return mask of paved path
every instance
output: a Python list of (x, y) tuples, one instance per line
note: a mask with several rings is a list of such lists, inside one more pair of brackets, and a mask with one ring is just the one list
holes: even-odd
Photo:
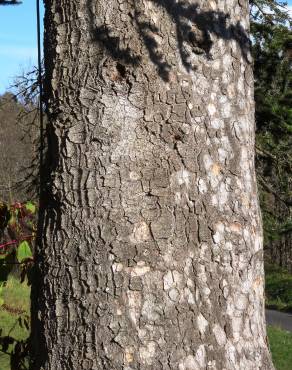
[(273, 310), (266, 309), (266, 320), (268, 325), (271, 325), (278, 326), (285, 330), (290, 331), (292, 332), (292, 314), (290, 313), (284, 313)]

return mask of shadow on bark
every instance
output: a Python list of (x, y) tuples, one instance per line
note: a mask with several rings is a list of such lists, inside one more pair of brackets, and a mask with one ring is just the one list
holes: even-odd
[[(209, 60), (213, 59), (211, 51), (213, 46), (212, 35), (225, 40), (235, 40), (240, 48), (243, 58), (248, 61), (248, 55), (250, 48), (250, 40), (248, 34), (239, 22), (235, 24), (229, 24), (230, 15), (220, 11), (201, 11), (197, 4), (189, 4), (185, 1), (165, 0), (149, 0), (155, 5), (166, 12), (175, 26), (177, 47), (182, 63), (188, 72), (197, 69), (192, 60), (193, 55), (204, 55)], [(133, 12), (128, 13), (127, 15), (134, 25), (142, 41), (148, 52), (151, 62), (157, 67), (157, 71), (160, 77), (165, 81), (169, 81), (169, 74), (171, 69), (171, 65), (165, 61), (165, 57), (159, 48), (156, 38), (160, 31), (154, 24), (139, 8), (139, 1), (132, 1)], [(95, 26), (95, 15), (92, 10), (92, 0), (88, 0), (88, 4), (90, 19), (90, 28), (93, 40), (100, 45), (107, 55), (119, 62), (127, 65), (136, 66), (140, 63), (142, 59), (138, 52), (133, 50), (128, 46), (124, 47), (121, 39), (116, 30), (105, 25)]]
[(30, 368), (35, 369), (40, 369), (46, 362), (48, 358), (48, 351), (46, 347), (45, 334), (43, 324), (38, 314), (38, 309), (45, 313), (46, 305), (50, 306), (54, 304), (54, 299), (44, 301), (41, 293), (44, 289), (42, 276), (46, 276), (48, 269), (47, 263), (42, 252), (43, 239), (45, 238), (45, 234), (44, 230), (48, 230), (51, 235), (54, 231), (54, 226), (60, 230), (61, 218), (61, 204), (57, 195), (54, 195), (52, 191), (53, 185), (53, 175), (59, 164), (59, 149), (56, 135), (51, 124), (47, 123), (46, 127), (47, 149), (44, 162), (40, 169), (40, 182), (39, 213), (38, 218), (34, 259), (34, 265), (32, 271), (32, 278), (33, 283), (31, 287), (31, 326), (32, 330), (29, 340)]

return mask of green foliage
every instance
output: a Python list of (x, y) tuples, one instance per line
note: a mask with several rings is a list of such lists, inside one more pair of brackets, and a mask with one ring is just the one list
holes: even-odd
[(16, 277), (10, 277), (3, 285), (3, 287), (0, 293), (0, 298), (4, 303), (0, 309), (0, 370), (9, 370), (13, 369), (22, 370), (28, 369), (28, 338), (30, 329), (29, 326), (30, 304), (30, 289), (26, 282), (22, 283)]
[(267, 135), (267, 137), (262, 137), (262, 143), (265, 143), (268, 150), (273, 143), (279, 144), (280, 134), (291, 134), (292, 130), (292, 109), (291, 104), (292, 90), (291, 77), (292, 79), (291, 61), (288, 46), (292, 41), (292, 33), (286, 26), (280, 25), (269, 25), (258, 23), (252, 23), (254, 65), (255, 87), (256, 111), (257, 128), (259, 132)]
[(36, 206), (35, 204), (31, 202), (28, 202), (24, 205), (26, 210), (32, 214), (35, 214), (36, 212)]
[[(28, 340), (29, 332), (29, 300), (29, 290), (26, 277), (30, 274), (33, 263), (33, 257), (32, 248), (35, 235), (35, 229), (37, 208), (33, 202), (17, 203), (9, 204), (0, 203), (0, 238), (1, 242), (0, 247), (0, 369), (7, 369), (23, 370), (28, 369), (29, 344)], [(12, 277), (11, 273), (16, 273), (15, 266), (19, 266), (20, 272), (17, 279)]]
[(17, 248), (16, 255), (18, 262), (21, 263), (26, 260), (32, 258), (32, 252), (28, 242), (26, 241), (22, 241)]
[(275, 309), (280, 310), (292, 312), (292, 275), (285, 270), (275, 265), (266, 264), (265, 268), (266, 278), (265, 286), (266, 302), (266, 307)]
[(0, 308), (4, 303), (4, 301), (2, 297), (1, 296), (3, 292), (3, 287), (4, 283), (0, 283)]
[(254, 70), (255, 84), (256, 120), (257, 128), (256, 132), (257, 166), (257, 174), (260, 192), (260, 200), (263, 217), (265, 244), (270, 250), (278, 248), (279, 243), (285, 243), (292, 238), (292, 224), (291, 215), (292, 195), (291, 186), (292, 164), (292, 105), (292, 33), (289, 25), (291, 21), (284, 7), (285, 3), (273, 0), (257, 0), (250, 2), (252, 9), (252, 16), (251, 29), (253, 44)]
[(3, 265), (11, 263), (8, 259), (12, 256), (16, 255), (16, 258), (19, 263), (28, 262), (32, 261), (32, 255), (31, 244), (35, 238), (36, 222), (36, 211), (37, 213), (36, 205), (30, 201), (25, 203), (19, 203), (17, 202), (10, 205), (2, 203), (0, 203), (0, 222), (1, 226), (0, 231), (2, 235), (0, 247), (0, 262)]
[(292, 350), (291, 352), (292, 344), (292, 333), (280, 329), (276, 327), (268, 326), (267, 330), (268, 332), (268, 337), (272, 355), (273, 362), (277, 370), (291, 370), (292, 358)]

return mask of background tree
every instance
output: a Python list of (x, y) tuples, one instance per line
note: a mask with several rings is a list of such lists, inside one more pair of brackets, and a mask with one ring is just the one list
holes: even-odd
[(257, 129), (256, 133), (257, 141), (257, 177), (259, 182), (265, 235), (265, 255), (267, 259), (292, 270), (292, 224), (291, 217), (292, 195), (291, 191), (292, 145), (292, 113), (291, 109), (292, 79), (291, 58), (292, 36), (290, 28), (290, 19), (285, 8), (278, 2), (269, 2), (263, 1), (258, 9), (253, 8), (252, 26), (255, 86), (256, 114)]
[(22, 3), (22, 1), (14, 0), (0, 0), (0, 5), (18, 5)]
[(155, 0), (146, 2), (90, 1), (53, 1), (46, 1), (45, 30), (45, 96), (49, 115), (47, 176), (44, 180), (35, 284), (33, 292), (33, 309), (34, 369), (181, 369), (273, 369), (266, 341), (263, 294), (263, 265), (260, 216), (257, 201), (254, 160), (253, 78), (248, 34), (249, 10), (247, 1), (216, 2), (170, 1)]

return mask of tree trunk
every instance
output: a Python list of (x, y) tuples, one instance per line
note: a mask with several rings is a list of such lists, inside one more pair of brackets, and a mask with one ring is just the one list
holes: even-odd
[(47, 172), (39, 230), (42, 241), (38, 243), (36, 275), (38, 286), (33, 287), (33, 337), (35, 348), (32, 368), (46, 370), (120, 370), (273, 369), (267, 344), (264, 311), (262, 233), (254, 169), (254, 118), (253, 79), (248, 37), (248, 0), (219, 1), (131, 0), (47, 0), (45, 18), (45, 56), (46, 78), (45, 92), (49, 118)]

